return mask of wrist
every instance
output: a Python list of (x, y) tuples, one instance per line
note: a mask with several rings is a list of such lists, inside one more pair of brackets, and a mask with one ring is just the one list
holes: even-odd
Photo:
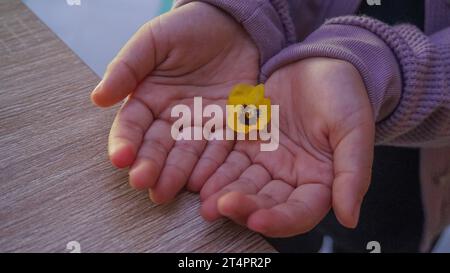
[(272, 58), (262, 67), (261, 75), (264, 80), (279, 68), (286, 65), (297, 61), (320, 56), (330, 58), (342, 60), (352, 64), (356, 68), (364, 82), (364, 85), (371, 103), (374, 119), (379, 121), (385, 118), (391, 114), (399, 102), (402, 84), (400, 68), (395, 56), (385, 41), (369, 30), (359, 26), (342, 24), (325, 24), (309, 36), (302, 42), (288, 47)]
[(179, 0), (175, 2), (174, 8), (179, 7), (191, 2), (203, 2), (209, 4), (218, 8), (230, 15), (237, 23), (241, 24), (253, 41), (259, 51), (260, 59), (260, 65), (264, 64), (272, 57), (288, 45), (293, 43), (296, 40), (295, 27), (289, 15), (289, 6), (285, 0), (254, 0), (250, 1), (234, 0)]

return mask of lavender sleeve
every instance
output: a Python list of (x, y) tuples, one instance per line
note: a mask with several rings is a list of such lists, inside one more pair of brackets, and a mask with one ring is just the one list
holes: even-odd
[(411, 25), (389, 26), (373, 18), (357, 16), (345, 16), (331, 19), (310, 35), (301, 43), (291, 45), (269, 60), (262, 68), (262, 80), (266, 78), (277, 69), (287, 64), (311, 57), (327, 57), (345, 60), (353, 64), (359, 71), (364, 81), (376, 120), (376, 144), (384, 144), (421, 147), (434, 146), (450, 146), (450, 28), (444, 29), (430, 36), (426, 36), (418, 29)]
[(294, 43), (296, 40), (295, 27), (289, 14), (289, 6), (286, 0), (178, 0), (173, 4), (175, 8), (194, 1), (201, 1), (212, 5), (226, 12), (244, 27), (256, 45), (259, 50), (260, 56), (260, 65), (264, 63), (288, 45)]

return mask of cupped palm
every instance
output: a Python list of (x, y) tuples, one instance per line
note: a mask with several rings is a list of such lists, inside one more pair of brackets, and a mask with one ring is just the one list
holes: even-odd
[[(151, 188), (151, 196), (154, 201), (160, 203), (171, 200), (188, 181), (201, 154), (206, 149), (206, 154), (215, 153), (214, 143), (207, 145), (206, 141), (175, 141), (170, 134), (171, 123), (170, 110), (176, 104), (192, 105), (192, 101), (195, 96), (201, 96), (205, 103), (213, 103), (224, 105), (229, 92), (233, 86), (239, 83), (256, 84), (259, 58), (257, 49), (242, 27), (232, 18), (213, 6), (199, 2), (185, 5), (155, 19), (141, 27), (109, 65), (103, 79), (91, 95), (93, 102), (99, 106), (108, 107), (127, 98), (115, 118), (109, 137), (109, 156), (113, 164), (119, 168), (130, 167), (130, 185), (140, 189)], [(201, 162), (196, 175), (203, 175), (204, 169)], [(199, 186), (193, 181), (189, 187), (196, 190)]]
[(275, 72), (268, 80), (266, 86), (266, 95), (271, 98), (273, 104), (278, 104), (280, 109), (280, 146), (275, 152), (260, 151), (260, 141), (238, 141), (223, 163), (207, 180), (201, 191), (203, 201), (201, 212), (206, 219), (211, 220), (224, 216), (267, 236), (284, 237), (306, 232), (316, 226), (332, 207), (339, 221), (347, 227), (355, 227), (357, 223), (362, 199), (367, 190), (370, 181), (374, 136), (374, 124), (372, 111), (363, 82), (358, 72), (351, 64), (337, 60), (321, 58), (311, 58), (285, 67)]

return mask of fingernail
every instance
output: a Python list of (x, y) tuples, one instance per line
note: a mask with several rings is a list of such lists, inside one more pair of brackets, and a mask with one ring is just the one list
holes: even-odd
[(149, 191), (149, 197), (152, 202), (157, 205), (160, 205), (169, 201), (162, 199), (161, 200), (161, 196), (155, 196), (155, 194), (153, 190), (151, 189), (147, 190)]
[(132, 164), (135, 158), (135, 152), (134, 148), (129, 144), (131, 143), (121, 142), (113, 142), (109, 147), (109, 156), (113, 164), (114, 165), (119, 168), (123, 168), (127, 167), (131, 164)]
[(92, 93), (96, 93), (100, 88), (103, 83), (103, 80), (101, 80), (97, 85), (92, 92)]
[(112, 142), (109, 147), (109, 152), (110, 156), (114, 156), (117, 152), (123, 149), (126, 145), (126, 143), (115, 141), (116, 142)]
[(93, 104), (97, 106), (100, 106), (98, 98), (98, 96), (96, 95), (102, 84), (102, 81), (100, 81), (91, 93), (90, 96), (90, 98)]
[(361, 203), (357, 203), (353, 210), (353, 214), (354, 226), (355, 228), (358, 224), (360, 215)]
[(151, 201), (152, 202), (156, 204), (155, 200), (154, 202), (153, 191), (150, 189), (148, 189), (148, 192), (149, 198)]

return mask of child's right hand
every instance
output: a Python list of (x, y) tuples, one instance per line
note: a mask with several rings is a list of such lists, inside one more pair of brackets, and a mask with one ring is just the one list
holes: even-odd
[(91, 94), (92, 99), (95, 104), (102, 107), (109, 107), (129, 97), (118, 113), (112, 126), (109, 138), (109, 156), (115, 166), (122, 168), (130, 166), (130, 184), (139, 189), (152, 188), (152, 198), (158, 203), (170, 201), (186, 182), (207, 142), (189, 141), (175, 146), (170, 131), (170, 122), (165, 115), (174, 104), (187, 103), (195, 96), (201, 96), (207, 100), (224, 104), (229, 92), (234, 85), (240, 83), (255, 84), (259, 70), (258, 62), (259, 58), (258, 51), (248, 35), (236, 21), (215, 7), (199, 2), (194, 2), (180, 7), (145, 24), (132, 38), (109, 65), (102, 81)]
[(259, 141), (237, 141), (231, 153), (215, 154), (218, 158), (227, 156), (225, 161), (206, 181), (201, 191), (202, 203), (201, 213), (209, 221), (225, 216), (253, 230), (272, 237), (285, 237), (307, 232), (316, 226), (325, 216), (331, 207), (342, 225), (353, 228), (357, 225), (361, 204), (370, 182), (374, 143), (375, 125), (372, 109), (364, 82), (358, 71), (352, 64), (340, 60), (325, 58), (308, 58), (286, 66), (273, 73), (266, 82), (265, 95), (271, 99), (271, 103), (280, 106), (280, 145), (276, 151), (261, 151)]

